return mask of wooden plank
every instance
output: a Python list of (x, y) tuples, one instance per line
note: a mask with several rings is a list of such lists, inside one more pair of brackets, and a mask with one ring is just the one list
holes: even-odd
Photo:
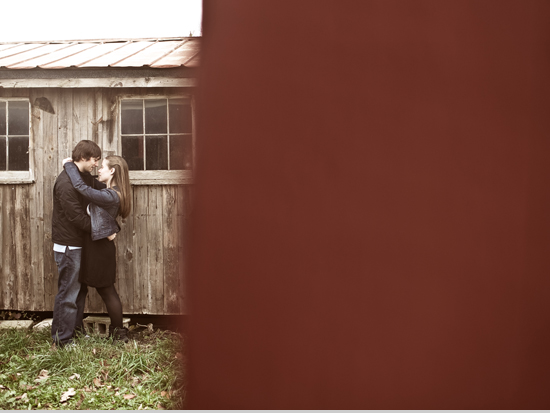
[(127, 78), (110, 77), (106, 78), (67, 78), (45, 79), (29, 79), (25, 78), (15, 79), (0, 79), (0, 88), (12, 89), (19, 88), (61, 88), (65, 89), (84, 88), (113, 88), (144, 87), (148, 88), (169, 87), (197, 87), (198, 83), (196, 78), (149, 77)]
[(94, 141), (94, 123), (96, 119), (94, 111), (95, 109), (95, 89), (90, 88), (88, 89), (83, 89), (84, 93), (85, 93), (84, 98), (86, 102), (87, 118), (87, 123), (86, 121), (87, 129), (87, 139)]
[(163, 202), (162, 192), (163, 188), (159, 186), (148, 186), (149, 196), (149, 209), (147, 227), (148, 254), (148, 274), (146, 299), (147, 305), (147, 312), (154, 314), (162, 314), (164, 310), (164, 290), (163, 251)]
[(115, 125), (117, 105), (116, 104), (116, 91), (108, 90), (103, 91), (103, 102), (102, 119), (103, 134), (101, 147), (103, 152), (103, 157), (116, 154), (117, 150), (117, 139), (115, 139), (115, 135), (116, 129)]
[(73, 115), (72, 119), (73, 125), (72, 124), (73, 134), (72, 143), (71, 147), (73, 148), (80, 140), (88, 139), (87, 134), (87, 118), (88, 113), (87, 108), (88, 104), (86, 100), (86, 91), (82, 89), (78, 89), (73, 92)]
[[(4, 237), (3, 235), (4, 231), (3, 229), (0, 235), (0, 286), (2, 287), (0, 290), (0, 309), (7, 309), (8, 301), (7, 277), (6, 278), (7, 270), (4, 265)], [(0, 188), (0, 228), (4, 228), (4, 223), (8, 213), (4, 211), (4, 202), (3, 195), (5, 191), (6, 186), (2, 185)]]
[(120, 216), (118, 219), (121, 226), (121, 230), (115, 239), (117, 250), (117, 283), (116, 287), (122, 303), (123, 311), (126, 315), (134, 312), (134, 261), (135, 257), (134, 250), (134, 220), (133, 211), (127, 218), (123, 219)]
[(13, 92), (14, 89), (6, 88), (0, 88), (0, 96), (4, 98), (8, 98), (12, 96)]
[[(96, 121), (95, 119), (97, 129), (97, 133), (96, 142), (100, 148), (103, 146), (103, 90), (98, 88), (95, 92), (95, 99)], [(98, 168), (94, 168), (92, 174), (97, 175)], [(105, 156), (102, 152), (102, 158)]]
[(58, 117), (60, 96), (58, 90), (54, 89), (44, 89), (44, 96), (48, 98), (54, 109), (55, 114), (51, 114), (47, 112), (42, 112), (43, 132), (42, 130), (43, 150), (42, 170), (43, 172), (43, 215), (44, 219), (43, 226), (44, 235), (43, 239), (44, 293), (44, 311), (53, 311), (55, 295), (57, 291), (57, 283), (58, 275), (53, 253), (52, 230), (53, 192), (53, 186), (57, 176), (58, 164)]
[(73, 147), (72, 143), (73, 127), (72, 117), (73, 113), (73, 90), (63, 90), (61, 93), (60, 100), (58, 105), (59, 109), (58, 116), (58, 132), (57, 136), (58, 146), (58, 165), (56, 165), (56, 175), (58, 175), (62, 170), (61, 160), (72, 155), (72, 151)]
[(181, 267), (182, 263), (178, 260), (178, 241), (180, 223), (177, 214), (177, 186), (165, 186), (160, 188), (163, 196), (162, 201), (163, 211), (162, 218), (163, 240), (164, 274), (164, 303), (163, 314), (178, 314), (180, 310), (179, 299), (180, 301), (179, 290)]
[(135, 313), (143, 313), (148, 312), (147, 295), (147, 281), (149, 277), (148, 259), (147, 254), (149, 241), (148, 238), (148, 223), (149, 195), (147, 187), (134, 187), (134, 199), (133, 203), (134, 209), (134, 248), (135, 252), (134, 261), (134, 295), (133, 300)]
[(5, 287), (4, 304), (6, 309), (16, 309), (17, 304), (16, 277), (16, 264), (14, 247), (15, 233), (15, 227), (13, 217), (14, 216), (15, 186), (11, 185), (2, 186), (3, 192), (2, 229), (2, 237), (3, 245), (2, 252), (3, 286)]
[(159, 185), (190, 184), (194, 183), (194, 178), (191, 170), (174, 170), (172, 171), (130, 171), (130, 180), (132, 185)]
[(20, 310), (30, 310), (32, 306), (31, 256), (30, 247), (30, 238), (29, 193), (29, 186), (26, 185), (14, 186), (14, 193), (15, 197), (14, 201), (15, 207), (13, 212), (14, 226), (14, 233), (13, 244), (15, 264), (16, 271), (12, 271), (16, 279), (14, 281), (17, 298), (15, 309)]
[(177, 201), (178, 232), (178, 261), (182, 270), (180, 273), (180, 282), (178, 285), (178, 293), (180, 297), (179, 303), (180, 305), (180, 314), (187, 314), (188, 310), (187, 286), (188, 261), (187, 257), (189, 248), (188, 239), (189, 241), (189, 227), (192, 211), (192, 196), (193, 186), (178, 186)]
[(92, 125), (92, 136), (91, 140), (98, 144), (100, 143), (99, 138), (99, 124), (101, 121), (101, 110), (98, 103), (101, 98), (101, 93), (98, 88), (94, 88), (91, 93), (93, 93), (93, 101), (91, 102), (92, 106), (92, 116), (90, 122)]
[[(44, 213), (44, 167), (43, 160), (45, 151), (43, 138), (44, 132), (43, 111), (33, 106), (32, 112), (30, 156), (32, 157), (35, 170), (35, 183), (32, 187), (30, 194), (30, 210), (31, 228), (30, 237), (32, 286), (32, 306), (28, 310), (39, 311), (45, 311), (44, 294)], [(31, 102), (43, 95), (43, 89), (37, 89), (31, 92)]]
[(35, 182), (34, 176), (31, 172), (27, 171), (2, 171), (2, 174), (0, 176), (0, 184), (30, 184)]

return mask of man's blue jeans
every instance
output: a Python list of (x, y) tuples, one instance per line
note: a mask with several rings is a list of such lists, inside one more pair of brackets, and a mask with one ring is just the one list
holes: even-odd
[(52, 326), (51, 331), (53, 342), (60, 345), (64, 345), (71, 342), (75, 326), (77, 315), (77, 309), (76, 300), (81, 286), (78, 280), (79, 276), (81, 259), (81, 249), (74, 249), (72, 250), (67, 247), (65, 253), (62, 253), (54, 251), (54, 256), (58, 269), (59, 278), (58, 283), (58, 292), (55, 298)]

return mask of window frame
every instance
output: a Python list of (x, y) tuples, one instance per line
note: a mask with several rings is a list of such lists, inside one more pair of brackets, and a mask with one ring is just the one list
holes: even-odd
[(117, 130), (118, 128), (118, 137), (117, 152), (122, 155), (122, 103), (123, 100), (149, 100), (168, 99), (189, 98), (191, 103), (191, 111), (192, 127), (191, 131), (192, 143), (192, 169), (186, 170), (129, 170), (129, 176), (131, 185), (181, 185), (194, 183), (194, 172), (196, 165), (196, 108), (194, 95), (190, 93), (179, 93), (172, 95), (161, 94), (135, 95), (125, 95), (117, 97), (118, 115)]
[(25, 97), (0, 97), (0, 102), (20, 101), (24, 101), (28, 103), (29, 111), (29, 144), (28, 148), (29, 164), (29, 171), (0, 171), (0, 185), (5, 184), (30, 184), (35, 183), (34, 166), (34, 137), (32, 123), (33, 122), (32, 115), (32, 105), (29, 98)]

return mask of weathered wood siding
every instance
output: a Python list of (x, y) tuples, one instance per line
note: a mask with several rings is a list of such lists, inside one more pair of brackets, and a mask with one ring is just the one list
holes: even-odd
[[(57, 287), (57, 270), (53, 255), (51, 226), (53, 183), (62, 169), (61, 160), (70, 155), (75, 144), (82, 139), (94, 140), (102, 149), (104, 155), (120, 152), (117, 97), (133, 95), (145, 96), (152, 95), (171, 96), (189, 92), (177, 89), (118, 88), (112, 89), (87, 88), (81, 89), (0, 89), (0, 97), (28, 97), (32, 105), (37, 97), (46, 97), (52, 104), (55, 115), (32, 107), (30, 152), (34, 160), (36, 181), (30, 184), (0, 184), (0, 223), (1, 233), (0, 256), (0, 309), (35, 311), (52, 311)], [(132, 185), (133, 207), (131, 215), (123, 220), (119, 219), (122, 229), (116, 239), (118, 276), (116, 285), (126, 314), (185, 314), (185, 270), (184, 237), (191, 210), (192, 185)], [(107, 312), (95, 289), (91, 289), (86, 308), (87, 312)]]

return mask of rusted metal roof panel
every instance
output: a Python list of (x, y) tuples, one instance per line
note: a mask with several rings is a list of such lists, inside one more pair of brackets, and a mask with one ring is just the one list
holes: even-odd
[(0, 68), (15, 69), (28, 69), (39, 68), (46, 69), (120, 67), (150, 67), (155, 68), (194, 67), (198, 66), (200, 47), (200, 38), (182, 38), (139, 39), (141, 40), (125, 39), (37, 42), (0, 43)]
[(17, 44), (4, 44), (0, 45), (0, 52), (1, 52), (8, 49), (14, 48), (20, 46)]
[(88, 48), (79, 52), (79, 53), (71, 55), (57, 61), (45, 64), (40, 64), (38, 67), (50, 69), (56, 69), (73, 67), (78, 67), (86, 63), (109, 53), (123, 46), (126, 43), (111, 43), (107, 44), (95, 44)]
[(150, 66), (154, 62), (166, 54), (170, 53), (177, 47), (183, 43), (185, 43), (185, 40), (178, 42), (157, 42), (129, 57), (111, 66), (116, 67), (131, 67)]
[(14, 54), (0, 59), (0, 67), (10, 68), (10, 66), (16, 66), (24, 62), (32, 60), (38, 61), (37, 58), (43, 58), (45, 62), (50, 60), (49, 55), (60, 50), (73, 46), (70, 44), (48, 44), (41, 47), (37, 47), (23, 52)]
[(112, 66), (120, 62), (154, 44), (153, 42), (129, 42), (122, 47), (113, 51), (113, 52), (93, 60), (78, 67), (107, 67)]
[(172, 52), (164, 56), (152, 64), (151, 67), (160, 68), (176, 67), (182, 65), (187, 66), (187, 63), (197, 55), (200, 51), (199, 46), (199, 42), (196, 40), (189, 40), (176, 49)]
[(77, 54), (81, 52), (95, 46), (88, 44), (80, 44), (76, 43), (69, 46), (47, 54), (47, 55), (40, 56), (32, 59), (23, 61), (19, 63), (10, 65), (5, 65), (9, 68), (26, 69), (30, 69), (36, 67), (42, 67), (49, 64), (52, 64), (60, 60)]
[(47, 44), (17, 44), (15, 45), (10, 45), (14, 47), (11, 47), (0, 51), (0, 59), (16, 55), (21, 54), (25, 52), (39, 48), (43, 48)]

